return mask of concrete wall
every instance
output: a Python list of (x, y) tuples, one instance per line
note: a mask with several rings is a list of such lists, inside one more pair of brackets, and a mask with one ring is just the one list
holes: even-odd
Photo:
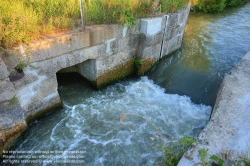
[(234, 160), (240, 157), (238, 156), (245, 157), (244, 156), (249, 158), (250, 148), (249, 150), (250, 140), (250, 74), (250, 50), (243, 58), (225, 77), (221, 85), (212, 114), (210, 121), (204, 129), (200, 134), (197, 141), (197, 145), (189, 150), (187, 154), (183, 156), (183, 157), (177, 166), (197, 165), (201, 161), (197, 152), (201, 149), (206, 149), (207, 153), (208, 153), (207, 158), (214, 154), (226, 160), (225, 157), (226, 155), (229, 160)]
[[(190, 4), (186, 8), (178, 12), (155, 18), (148, 18), (137, 20), (136, 25), (132, 28), (120, 25), (97, 25), (88, 27), (84, 30), (76, 31), (55, 36), (51, 36), (41, 41), (32, 42), (29, 47), (21, 45), (11, 51), (18, 56), (4, 54), (2, 52), (0, 60), (0, 143), (0, 148), (6, 148), (7, 144), (22, 132), (27, 125), (27, 122), (31, 119), (42, 113), (49, 108), (60, 103), (60, 98), (57, 89), (58, 86), (56, 76), (57, 71), (66, 72), (75, 71), (79, 73), (97, 87), (103, 86), (108, 83), (125, 77), (135, 72), (136, 68), (134, 64), (134, 59), (141, 59), (142, 65), (139, 69), (139, 73), (143, 74), (149, 70), (153, 65), (157, 61), (164, 55), (169, 53), (177, 49), (181, 46), (181, 42), (189, 12)], [(9, 78), (15, 72), (14, 67), (17, 66), (18, 59), (29, 59), (30, 64), (36, 68), (28, 67), (24, 69), (24, 77), (16, 81), (11, 82)], [(9, 99), (16, 102), (10, 104)], [(13, 116), (14, 113), (19, 116)]]

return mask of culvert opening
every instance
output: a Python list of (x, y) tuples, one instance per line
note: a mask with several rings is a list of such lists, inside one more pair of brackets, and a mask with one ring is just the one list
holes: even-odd
[[(79, 64), (65, 68), (62, 69), (57, 72), (56, 74), (58, 85), (58, 89), (59, 91), (61, 86), (66, 86), (70, 84), (75, 83), (75, 82), (83, 85), (88, 87), (89, 89), (89, 81), (82, 75), (87, 74), (82, 72), (81, 65), (84, 64), (88, 63), (88, 62), (92, 60), (87, 60), (86, 63), (83, 62), (80, 66)], [(85, 66), (84, 66), (85, 68), (87, 67)], [(60, 90), (59, 93), (60, 95)]]

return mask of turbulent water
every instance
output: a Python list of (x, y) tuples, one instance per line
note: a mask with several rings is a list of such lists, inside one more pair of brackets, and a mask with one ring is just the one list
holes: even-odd
[[(58, 75), (59, 86), (58, 89), (63, 103), (63, 107), (52, 110), (52, 113), (41, 119), (35, 121), (30, 125), (30, 129), (25, 133), (13, 150), (18, 151), (28, 151), (32, 152), (41, 151), (63, 151), (59, 153), (59, 159), (66, 160), (69, 152), (76, 151), (84, 151), (84, 158), (79, 158), (84, 160), (84, 164), (79, 165), (129, 165), (133, 166), (140, 165), (157, 165), (161, 153), (157, 146), (165, 140), (159, 136), (159, 131), (169, 141), (178, 139), (184, 135), (190, 136), (195, 138), (205, 126), (209, 118), (212, 106), (221, 81), (224, 76), (240, 59), (248, 51), (250, 40), (250, 20), (248, 19), (250, 15), (250, 4), (241, 8), (230, 10), (224, 13), (215, 15), (203, 15), (191, 14), (186, 30), (182, 49), (173, 56), (166, 58), (156, 65), (149, 75), (141, 78), (131, 78), (120, 82), (98, 91), (94, 91), (78, 76), (71, 77)], [(51, 160), (57, 160), (49, 158), (42, 158), (39, 165), (52, 165), (45, 163)], [(29, 157), (35, 156), (37, 154), (31, 154)]]
[(250, 48), (250, 2), (243, 7), (231, 9), (227, 9), (227, 11), (217, 14), (208, 14), (190, 13), (187, 25), (185, 30), (182, 48), (172, 56), (161, 61), (149, 75), (149, 79), (154, 79), (155, 83), (166, 89), (166, 93), (171, 93), (190, 96), (195, 103), (201, 103), (213, 106), (220, 84), (226, 73), (228, 73), (247, 52)]
[[(211, 106), (197, 105), (191, 102), (190, 98), (186, 96), (180, 96), (176, 94), (167, 94), (164, 89), (155, 84), (145, 76), (141, 78), (128, 80), (118, 83), (100, 91), (93, 91), (80, 79), (73, 81), (64, 81), (59, 90), (64, 105), (62, 109), (42, 120), (35, 121), (29, 132), (24, 136), (25, 140), (21, 142), (19, 146), (16, 150), (27, 150), (38, 151), (55, 150), (68, 151), (79, 150), (86, 151), (84, 160), (86, 165), (92, 166), (97, 165), (156, 165), (157, 158), (161, 156), (160, 150), (157, 148), (158, 144), (163, 142), (163, 138), (158, 136), (158, 132), (151, 123), (153, 123), (162, 132), (163, 136), (169, 140), (174, 140), (184, 135), (196, 136), (205, 125), (208, 119), (211, 110)], [(124, 113), (131, 113), (120, 119)]]

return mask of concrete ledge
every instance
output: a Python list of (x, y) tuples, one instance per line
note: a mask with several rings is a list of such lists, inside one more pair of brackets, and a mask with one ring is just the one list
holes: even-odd
[[(249, 154), (250, 136), (250, 69), (250, 52), (248, 52), (243, 58), (225, 77), (222, 83), (219, 91), (217, 97), (216, 101), (210, 121), (201, 133), (198, 138), (196, 147), (192, 149), (185, 155), (181, 161), (189, 160), (188, 162), (192, 165), (199, 163), (200, 159), (198, 153), (199, 149), (207, 149), (208, 157), (214, 154), (221, 157), (221, 154), (230, 153), (230, 158), (237, 158), (239, 154), (245, 153)], [(183, 162), (179, 162), (178, 166), (186, 166)]]

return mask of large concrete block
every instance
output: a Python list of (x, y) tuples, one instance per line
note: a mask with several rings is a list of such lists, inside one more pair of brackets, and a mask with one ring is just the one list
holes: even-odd
[[(130, 35), (130, 36), (123, 38), (116, 38), (105, 41), (106, 51), (106, 56), (110, 56), (124, 51), (127, 52), (129, 50), (137, 49), (139, 44), (139, 35)], [(100, 55), (99, 57), (101, 57)]]
[(39, 74), (43, 74), (52, 76), (58, 71), (64, 68), (70, 67), (83, 62), (89, 59), (95, 59), (101, 56), (106, 54), (105, 51), (105, 45), (103, 44), (95, 46), (84, 49), (75, 51), (73, 53), (67, 54), (65, 54), (61, 56), (46, 60), (39, 62), (32, 63), (32, 65), (36, 66), (38, 68)]
[[(90, 46), (89, 31), (86, 30), (86, 31), (68, 34), (63, 35), (50, 38), (42, 41), (36, 42), (30, 44), (30, 50), (25, 46), (20, 46), (20, 53), (23, 54), (28, 54), (30, 59), (30, 62), (36, 62), (48, 59), (53, 58), (60, 55), (71, 52), (71, 51)], [(23, 53), (22, 49), (23, 50), (25, 51)]]
[(12, 83), (13, 82), (10, 82), (9, 78), (5, 78), (5, 79), (0, 80), (0, 102), (1, 102), (12, 99), (16, 94), (15, 89)]
[[(105, 42), (106, 50), (106, 55), (109, 56), (125, 51), (126, 53), (129, 50), (137, 49), (139, 44), (139, 35), (130, 35), (129, 37), (121, 38), (116, 38), (109, 40)], [(99, 57), (101, 57), (100, 55)]]
[(131, 35), (128, 40), (128, 44), (127, 42), (129, 48), (132, 50), (135, 49), (137, 49), (139, 45), (139, 39), (140, 35), (138, 34), (134, 35)]
[(178, 13), (172, 13), (174, 14), (170, 14), (167, 22), (166, 31), (166, 40), (169, 40), (177, 35), (179, 31), (179, 27), (180, 25), (178, 23)]
[(162, 43), (164, 33), (163, 35), (163, 31), (160, 31), (160, 32), (154, 35), (149, 36), (141, 35), (140, 36), (140, 45), (141, 47), (145, 47), (154, 46), (154, 45)]
[(88, 28), (90, 32), (90, 45), (92, 46), (100, 44), (108, 40), (110, 40), (114, 38), (121, 38), (124, 34), (126, 37), (126, 33), (124, 27), (120, 25), (96, 25)]
[(147, 58), (154, 59), (158, 59), (160, 58), (161, 48), (161, 44), (157, 44), (157, 45), (149, 47), (144, 48), (142, 52), (141, 56), (138, 57), (140, 58)]
[(121, 25), (113, 25), (114, 27), (114, 37), (119, 38), (123, 38), (128, 36), (129, 35), (128, 30), (129, 28), (128, 27), (124, 25), (125, 26)]
[(186, 24), (187, 19), (188, 15), (187, 9), (185, 9), (178, 12), (178, 24)]
[(90, 81), (95, 81), (97, 78), (96, 60), (94, 59), (90, 59), (88, 60), (87, 60), (77, 65), (77, 72)]
[(10, 104), (8, 101), (4, 101), (6, 102), (0, 102), (0, 158), (2, 158), (3, 149), (4, 150), (9, 150), (10, 147), (14, 142), (21, 134), (27, 127), (27, 124), (26, 124), (23, 111), (18, 101), (16, 101)]
[[(18, 56), (19, 52), (19, 48), (15, 48), (15, 50), (8, 50), (9, 53), (4, 52), (0, 52), (0, 59), (1, 57), (4, 64), (7, 68), (8, 71), (11, 71), (13, 68), (17, 66), (18, 62), (18, 58), (19, 58)], [(3, 70), (6, 71), (3, 69), (4, 68), (0, 69), (0, 73), (2, 69)], [(1, 78), (2, 73), (0, 76)]]
[(97, 77), (101, 76), (101, 75), (110, 71), (116, 67), (124, 64), (129, 60), (133, 58), (136, 54), (135, 55), (136, 51), (135, 49), (133, 50), (129, 50), (121, 52), (118, 53), (108, 57), (98, 58), (96, 62), (97, 72)]
[(180, 48), (182, 43), (182, 35), (178, 35), (174, 37), (175, 38), (170, 39), (168, 43), (166, 43), (168, 48), (167, 47), (167, 52), (165, 52), (165, 56), (166, 55)]
[(9, 76), (9, 70), (8, 72), (7, 67), (1, 57), (0, 58), (0, 79), (3, 79)]
[(7, 101), (8, 102), (4, 102), (0, 103), (0, 131), (7, 130), (20, 124), (26, 124), (23, 111), (18, 101), (15, 101), (15, 102), (11, 104)]
[(141, 23), (140, 32), (144, 34), (146, 36), (155, 35), (161, 31), (162, 29), (162, 23), (164, 22), (163, 17), (159, 17), (157, 18), (149, 18), (141, 19)]
[(17, 96), (20, 102), (20, 104), (25, 113), (25, 117), (35, 114), (41, 110), (43, 110), (60, 102), (60, 98), (57, 89), (58, 84), (57, 83), (56, 75), (54, 73), (54, 76), (40, 75), (37, 72), (38, 78), (37, 76), (37, 80), (18, 89), (17, 90)]
[(73, 52), (74, 57), (75, 61), (75, 64), (80, 63), (88, 59), (95, 59), (102, 56), (106, 55), (106, 48), (105, 43), (102, 43), (102, 44), (94, 46), (79, 50)]
[(105, 42), (106, 50), (106, 54), (109, 55), (109, 56), (118, 52), (118, 46), (119, 48), (118, 41), (116, 38), (114, 38), (106, 41)]

